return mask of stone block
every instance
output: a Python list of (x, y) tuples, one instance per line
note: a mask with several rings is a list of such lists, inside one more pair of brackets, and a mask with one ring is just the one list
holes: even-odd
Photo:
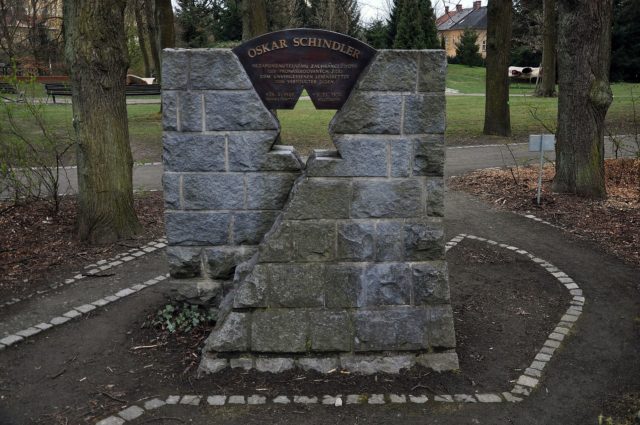
[(415, 91), (418, 72), (418, 51), (413, 50), (381, 50), (380, 49), (360, 80), (357, 86), (358, 90), (383, 91)]
[(283, 146), (274, 146), (272, 151), (267, 154), (266, 161), (260, 166), (260, 170), (283, 171), (298, 171), (304, 169), (304, 163), (293, 147), (287, 146), (287, 150), (280, 149), (276, 149)]
[[(253, 352), (291, 353), (298, 353), (307, 351), (308, 347), (308, 315), (306, 310), (300, 309), (268, 309), (266, 310), (256, 310), (253, 314), (253, 318), (251, 328), (251, 348)], [(256, 367), (258, 362), (257, 358)]]
[(162, 111), (163, 115), (162, 119), (163, 131), (175, 131), (179, 130), (178, 127), (177, 115), (178, 107), (178, 92), (166, 90), (162, 90), (161, 93)]
[(404, 180), (360, 180), (353, 183), (351, 211), (351, 217), (358, 218), (414, 217), (419, 215), (422, 211), (421, 199), (422, 197), (422, 186), (420, 180), (416, 179), (408, 179)]
[(350, 308), (357, 307), (358, 303), (358, 296), (362, 286), (361, 282), (363, 278), (364, 270), (364, 266), (360, 264), (346, 263), (328, 264), (325, 267), (325, 304), (326, 308)]
[(183, 206), (185, 210), (231, 210), (242, 209), (244, 205), (244, 178), (242, 174), (232, 174), (228, 173), (214, 174), (188, 174), (183, 176)]
[(423, 261), (436, 260), (444, 258), (444, 233), (441, 221), (416, 220), (405, 224), (404, 228), (405, 246), (405, 255), (408, 260), (413, 261)]
[(376, 230), (376, 242), (375, 257), (377, 261), (404, 261), (404, 224), (399, 221), (381, 221), (377, 223)]
[(245, 90), (252, 89), (252, 85), (248, 78), (244, 69), (240, 63), (236, 55), (229, 49), (192, 49), (190, 68), (192, 78), (190, 80), (191, 88), (195, 90)]
[(448, 282), (448, 275), (446, 261), (432, 261), (434, 262), (412, 263), (411, 268), (413, 292), (413, 305), (439, 304), (448, 303), (450, 300), (450, 294)]
[[(216, 357), (207, 353), (203, 353), (201, 361), (198, 370), (198, 375), (207, 374), (213, 374), (218, 372), (228, 367), (228, 360), (226, 359)], [(174, 396), (168, 396), (166, 403), (169, 404), (177, 404), (178, 401), (170, 398)]]
[(390, 177), (408, 177), (412, 174), (413, 160), (412, 162), (413, 150), (413, 140), (409, 139), (398, 139), (389, 141), (390, 153)]
[(171, 245), (218, 245), (227, 244), (229, 237), (229, 231), (230, 215), (226, 213), (209, 213), (187, 212), (165, 212), (165, 222), (167, 237)]
[(250, 173), (246, 175), (247, 182), (246, 186), (247, 190), (247, 203), (246, 208), (252, 210), (282, 210), (287, 200), (292, 186), (298, 174), (290, 173)]
[(234, 299), (234, 308), (252, 308), (267, 307), (267, 292), (269, 281), (269, 267), (266, 265), (257, 264), (253, 269), (242, 281), (235, 292)]
[(297, 366), (303, 370), (307, 371), (312, 370), (320, 373), (325, 374), (333, 370), (337, 370), (339, 366), (339, 361), (337, 357), (320, 357), (316, 358), (302, 357), (296, 361)]
[(244, 90), (246, 91), (228, 92), (206, 92), (204, 95), (206, 122), (206, 130), (211, 131), (236, 131), (259, 130), (275, 130), (279, 129), (279, 124), (273, 115), (264, 105), (254, 90)]
[(254, 359), (251, 357), (241, 357), (237, 358), (231, 358), (229, 364), (230, 362), (230, 366), (233, 370), (235, 368), (239, 368), (245, 370), (249, 370), (253, 369), (254, 365)]
[(227, 352), (245, 351), (249, 349), (249, 339), (250, 313), (230, 312), (222, 322), (220, 326), (215, 328), (205, 342), (204, 351)]
[(375, 351), (382, 351), (386, 350), (393, 351), (422, 350), (429, 348), (429, 324), (426, 310), (412, 307), (398, 307), (379, 310), (368, 310), (362, 309), (354, 312), (355, 334), (354, 350), (358, 352)]
[(258, 171), (266, 169), (265, 165), (268, 161), (268, 154), (271, 150), (278, 133), (277, 131), (246, 131), (241, 133), (236, 133), (228, 135), (228, 151), (229, 171)]
[(312, 177), (319, 176), (354, 177), (352, 176), (365, 177), (375, 176), (382, 177), (387, 176), (387, 141), (367, 136), (338, 135), (334, 137), (334, 143), (339, 152), (339, 157), (332, 158), (328, 161), (326, 157), (315, 158), (309, 162), (307, 174)]
[(353, 331), (351, 321), (347, 311), (323, 310), (313, 310), (309, 312), (309, 322), (311, 346), (311, 351), (324, 352), (340, 352), (351, 351), (351, 344), (353, 337)]
[(410, 269), (408, 265), (404, 263), (375, 263), (367, 266), (364, 273), (358, 298), (358, 307), (365, 307), (389, 305), (410, 305), (411, 285)]
[(166, 250), (167, 259), (169, 264), (170, 275), (175, 278), (189, 278), (201, 276), (201, 248), (197, 247), (168, 246)]
[(425, 50), (418, 52), (419, 58), (418, 91), (423, 92), (441, 93), (445, 91), (446, 81), (446, 71), (447, 67), (446, 52), (442, 50), (434, 50), (424, 51)]
[(257, 248), (246, 246), (224, 246), (204, 249), (204, 254), (207, 267), (207, 273), (210, 278), (228, 280), (234, 277), (236, 266), (252, 257), (257, 252)]
[(402, 96), (398, 94), (390, 94), (376, 93), (361, 91), (354, 91), (347, 101), (334, 117), (331, 122), (329, 128), (331, 134), (400, 134), (400, 130), (402, 107)]
[(419, 355), (416, 359), (418, 364), (438, 372), (453, 370), (459, 369), (459, 363), (457, 354), (454, 352), (446, 352), (444, 353), (430, 353)]
[(269, 276), (269, 285), (267, 298), (269, 307), (288, 307), (292, 308), (311, 307), (324, 307), (324, 288), (322, 283), (324, 280), (324, 265), (315, 263), (304, 263), (302, 264), (273, 264), (263, 265), (268, 268)]
[(179, 131), (188, 132), (201, 132), (204, 130), (203, 125), (203, 95), (198, 92), (181, 92), (178, 98), (178, 127)]
[(223, 284), (219, 281), (213, 281), (206, 279), (191, 279), (185, 282), (181, 282), (177, 287), (177, 293), (173, 297), (178, 302), (183, 302), (192, 305), (199, 305), (210, 309), (212, 312), (216, 310), (220, 304), (223, 294)]
[(350, 182), (346, 179), (337, 179), (307, 178), (297, 184), (292, 193), (290, 202), (283, 217), (288, 220), (304, 220), (317, 218), (324, 219), (332, 219), (349, 218), (349, 212)]
[(414, 150), (413, 171), (413, 175), (434, 176), (443, 176), (444, 170), (445, 154), (444, 139), (444, 135), (428, 135), (413, 139)]
[(283, 221), (276, 231), (268, 237), (260, 247), (261, 260), (267, 262), (285, 262), (294, 261), (317, 262), (332, 261), (335, 257), (336, 231), (335, 224), (328, 222), (302, 221)]
[(295, 365), (295, 361), (291, 358), (271, 358), (259, 357), (255, 359), (256, 366), (256, 370), (260, 372), (279, 373), (292, 369)]
[(270, 230), (274, 223), (278, 214), (276, 211), (254, 211), (250, 212), (238, 212), (234, 213), (233, 233), (233, 241), (235, 245), (245, 244), (254, 245), (260, 243), (266, 233)]
[(162, 178), (164, 199), (165, 203), (165, 209), (181, 209), (180, 194), (181, 187), (180, 186), (180, 181), (181, 175), (173, 173), (169, 173), (165, 172)]
[(355, 373), (366, 375), (370, 375), (380, 373), (398, 374), (403, 369), (409, 369), (415, 365), (415, 357), (412, 355), (369, 355), (371, 356), (359, 355), (345, 354), (340, 356), (341, 367), (346, 370)]
[(427, 308), (427, 318), (429, 337), (429, 343), (432, 348), (442, 348), (451, 349), (455, 348), (456, 343), (452, 309), (450, 304), (446, 305), (432, 306)]
[(428, 177), (426, 183), (426, 193), (427, 191), (426, 207), (427, 215), (431, 217), (444, 217), (444, 179), (441, 177)]
[(338, 224), (337, 237), (337, 259), (342, 261), (346, 260), (353, 261), (366, 261), (374, 259), (374, 237), (376, 233), (374, 223), (370, 222), (348, 222), (350, 223)]
[(222, 135), (200, 135), (180, 133), (165, 133), (163, 137), (163, 159), (165, 171), (180, 172), (208, 172), (225, 171), (225, 137)]
[(186, 49), (164, 49), (162, 53), (162, 90), (183, 90), (188, 87), (189, 67), (189, 61), (190, 51)]
[(439, 94), (428, 94), (406, 95), (404, 100), (405, 104), (404, 126), (403, 130), (405, 134), (441, 134), (445, 132), (446, 110), (446, 105), (444, 93)]

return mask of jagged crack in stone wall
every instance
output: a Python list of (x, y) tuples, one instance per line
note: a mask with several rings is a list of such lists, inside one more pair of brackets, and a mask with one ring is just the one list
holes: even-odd
[[(443, 240), (443, 181), (445, 106), (444, 90), (446, 60), (443, 51), (380, 51), (329, 126), (337, 151), (315, 151), (301, 176), (295, 152), (278, 153), (271, 148), (279, 124), (263, 106), (228, 50), (168, 52), (172, 70), (184, 55), (190, 58), (190, 78), (183, 82), (168, 70), (174, 89), (164, 95), (165, 119), (165, 164), (177, 163), (182, 168), (169, 167), (165, 174), (169, 252), (173, 276), (208, 276), (212, 279), (229, 278), (232, 270), (236, 278), (224, 295), (218, 324), (205, 345), (201, 370), (213, 372), (227, 366), (277, 371), (296, 366), (326, 372), (336, 366), (362, 373), (395, 372), (418, 363), (440, 370), (458, 367)], [(218, 78), (204, 77), (205, 66), (223, 60), (235, 67)], [(172, 135), (191, 145), (186, 152), (175, 145)], [(218, 136), (224, 139), (223, 149), (209, 139), (198, 138)], [(193, 88), (206, 84), (203, 94)]]

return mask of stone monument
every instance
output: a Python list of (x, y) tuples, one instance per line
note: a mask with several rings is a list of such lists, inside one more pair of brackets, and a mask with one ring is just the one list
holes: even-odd
[[(443, 51), (374, 50), (355, 39), (328, 31), (299, 29), (272, 33), (249, 41), (235, 49), (165, 50), (163, 64), (164, 183), (169, 261), (172, 275), (204, 293), (219, 307), (219, 319), (204, 348), (200, 372), (215, 372), (229, 366), (275, 372), (295, 367), (326, 372), (339, 368), (358, 373), (394, 372), (420, 364), (440, 371), (458, 367), (444, 246), (443, 221), (443, 184), (446, 58)], [(337, 150), (316, 150), (305, 164), (291, 147), (275, 145), (280, 123), (269, 109), (292, 108), (305, 87), (317, 108), (339, 108), (328, 129)]]

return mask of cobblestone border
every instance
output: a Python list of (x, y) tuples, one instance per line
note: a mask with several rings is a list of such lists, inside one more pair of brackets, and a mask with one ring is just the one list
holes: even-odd
[(50, 284), (48, 288), (36, 291), (20, 298), (15, 298), (0, 304), (0, 310), (15, 304), (32, 298), (36, 296), (45, 294), (52, 290), (55, 290), (78, 282), (88, 277), (96, 275), (102, 272), (127, 262), (134, 260), (154, 251), (166, 247), (167, 240), (163, 237), (152, 241), (139, 247), (133, 248), (117, 255), (109, 259), (104, 260), (100, 260), (93, 264), (84, 267), (85, 272), (79, 272), (72, 277), (61, 282)]
[(133, 405), (127, 407), (115, 414), (97, 422), (96, 425), (121, 425), (138, 418), (147, 412), (167, 405), (210, 406), (217, 407), (227, 405), (286, 405), (290, 404), (307, 405), (322, 405), (339, 407), (346, 405), (424, 404), (428, 402), (441, 403), (485, 403), (520, 402), (538, 386), (545, 368), (555, 352), (568, 335), (581, 314), (585, 301), (583, 292), (575, 281), (551, 263), (517, 247), (468, 234), (459, 234), (446, 244), (446, 251), (456, 246), (465, 239), (476, 240), (512, 251), (529, 259), (543, 268), (559, 281), (573, 295), (569, 307), (536, 355), (530, 366), (515, 381), (514, 388), (507, 392), (494, 392), (478, 394), (443, 394), (432, 396), (421, 394), (359, 394), (312, 396), (293, 396), (281, 395), (271, 398), (257, 394), (249, 396), (216, 394), (207, 396), (199, 395), (170, 395), (164, 400), (157, 398), (146, 400), (141, 406)]
[(53, 318), (48, 322), (43, 322), (14, 333), (0, 339), (0, 352), (8, 347), (23, 341), (41, 332), (63, 324), (69, 321), (80, 317), (92, 311), (118, 300), (126, 297), (142, 290), (147, 287), (155, 285), (168, 278), (170, 274), (165, 274), (121, 290), (112, 295), (97, 300), (93, 302), (75, 307), (67, 312)]

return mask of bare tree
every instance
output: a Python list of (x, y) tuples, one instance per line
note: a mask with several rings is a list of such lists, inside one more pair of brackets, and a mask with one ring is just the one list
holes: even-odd
[(143, 61), (145, 78), (151, 76), (151, 69), (148, 46), (147, 47), (148, 33), (148, 29), (141, 10), (144, 8), (144, 0), (134, 0), (131, 5), (135, 19), (138, 41)]
[(556, 94), (556, 55), (557, 33), (557, 17), (555, 0), (544, 0), (544, 16), (543, 39), (542, 81), (536, 89), (536, 95), (543, 97), (554, 97)]
[(267, 6), (265, 0), (242, 0), (241, 10), (242, 10), (243, 29), (242, 40), (248, 40), (257, 36), (268, 32)]
[(69, 67), (72, 86), (73, 120), (77, 140), (78, 210), (78, 231), (80, 240), (95, 244), (108, 243), (135, 236), (140, 230), (133, 203), (132, 176), (133, 161), (129, 143), (128, 122), (125, 98), (125, 81), (128, 64), (124, 25), (124, 15), (126, 0), (114, 0), (107, 2), (100, 0), (64, 0), (65, 56)]
[(486, 60), (486, 88), (484, 134), (488, 135), (511, 136), (509, 100), (509, 92), (508, 69), (510, 60), (512, 0), (489, 0), (488, 5), (487, 51)]
[[(174, 15), (171, 0), (155, 0), (155, 9), (154, 11), (155, 27), (157, 29), (155, 46), (158, 50), (158, 56), (161, 57), (161, 51), (166, 48), (175, 47), (175, 38)], [(161, 66), (157, 70), (157, 77), (159, 83), (161, 80)]]
[(584, 1), (572, 0), (558, 0), (558, 58), (559, 82), (558, 123), (556, 153), (556, 175), (552, 186), (555, 191), (573, 193), (586, 197), (601, 198), (606, 196), (604, 165), (604, 120), (613, 98), (609, 83), (611, 48), (612, 6), (613, 0)]

